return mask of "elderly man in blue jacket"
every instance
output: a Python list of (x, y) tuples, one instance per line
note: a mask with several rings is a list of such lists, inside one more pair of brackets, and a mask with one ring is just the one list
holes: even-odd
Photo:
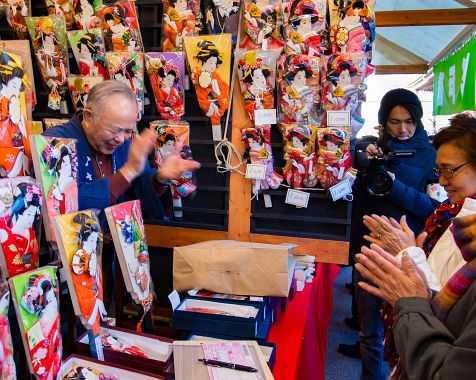
[[(100, 218), (102, 226), (106, 228), (104, 209), (112, 204), (133, 199), (140, 199), (145, 216), (157, 219), (164, 219), (164, 208), (160, 198), (166, 191), (170, 181), (189, 171), (199, 169), (200, 163), (190, 160), (184, 160), (178, 155), (169, 155), (158, 170), (151, 168), (148, 162), (148, 156), (153, 151), (158, 133), (148, 128), (131, 138), (136, 129), (140, 116), (135, 93), (125, 83), (114, 80), (108, 80), (94, 86), (89, 94), (86, 107), (67, 123), (47, 130), (43, 135), (77, 139), (78, 169), (78, 201), (80, 210), (94, 208), (101, 210)], [(112, 265), (114, 255), (111, 244), (105, 244), (102, 257), (104, 289), (110, 289), (104, 295), (104, 304), (108, 307), (111, 299), (113, 286)]]
[(177, 155), (169, 155), (159, 169), (153, 169), (149, 166), (148, 157), (154, 148), (157, 137), (156, 131), (146, 128), (131, 140), (130, 138), (136, 130), (136, 124), (140, 118), (136, 97), (130, 87), (120, 81), (108, 80), (94, 86), (89, 94), (86, 106), (81, 112), (67, 123), (47, 130), (43, 135), (77, 139), (77, 145), (79, 168), (78, 173), (79, 209), (96, 208), (102, 210), (114, 203), (124, 201), (126, 191), (130, 199), (140, 199), (151, 217), (163, 218), (163, 208), (159, 198), (165, 190), (170, 180), (174, 179), (186, 172), (196, 170), (201, 165), (195, 161), (182, 159)]

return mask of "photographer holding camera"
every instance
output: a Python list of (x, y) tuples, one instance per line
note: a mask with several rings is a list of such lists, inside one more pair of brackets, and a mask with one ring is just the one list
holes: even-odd
[[(399, 220), (404, 214), (409, 227), (417, 234), (422, 231), (425, 222), (437, 204), (426, 193), (427, 185), (439, 181), (433, 171), (436, 155), (421, 121), (423, 111), (421, 103), (417, 95), (407, 89), (395, 89), (386, 93), (381, 101), (378, 116), (380, 126), (379, 137), (376, 145), (370, 144), (361, 148), (362, 152), (356, 154), (356, 161), (359, 172), (353, 187), (354, 200), (353, 205), (350, 244), (350, 260), (354, 263), (354, 255), (360, 252), (363, 245), (368, 245), (363, 236), (370, 233), (363, 223), (363, 215), (379, 214)], [(383, 301), (355, 285), (355, 294), (358, 318), (360, 326), (360, 347), (358, 342), (354, 345), (339, 345), (339, 351), (347, 356), (358, 357), (359, 352), (362, 359), (362, 379), (382, 380), (386, 378), (383, 366), (383, 328), (380, 312)], [(354, 270), (353, 279), (354, 285), (361, 281), (365, 281), (359, 273)]]

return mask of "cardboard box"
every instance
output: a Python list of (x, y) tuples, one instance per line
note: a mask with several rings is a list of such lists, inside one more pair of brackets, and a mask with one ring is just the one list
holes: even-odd
[(174, 248), (173, 269), (173, 276), (174, 288), (181, 293), (190, 289), (205, 289), (215, 292), (242, 295), (269, 296), (287, 297), (295, 263), (290, 254), (296, 246), (287, 244), (277, 245), (234, 241), (229, 240), (208, 241)]

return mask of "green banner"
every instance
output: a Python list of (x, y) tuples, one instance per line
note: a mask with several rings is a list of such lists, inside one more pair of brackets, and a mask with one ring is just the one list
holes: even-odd
[(476, 61), (476, 36), (474, 36), (450, 56), (443, 60), (437, 63), (434, 67), (433, 115), (445, 115), (457, 113), (466, 110), (476, 110), (476, 87), (475, 83)]

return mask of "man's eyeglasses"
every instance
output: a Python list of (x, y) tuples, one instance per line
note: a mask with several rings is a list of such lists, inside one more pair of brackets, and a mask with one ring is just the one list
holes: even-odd
[(441, 169), (437, 168), (433, 168), (434, 173), (439, 177), (442, 176), (448, 179), (449, 178), (451, 178), (454, 174), (456, 172), (465, 165), (469, 163), (467, 162), (454, 168), (443, 168)]

